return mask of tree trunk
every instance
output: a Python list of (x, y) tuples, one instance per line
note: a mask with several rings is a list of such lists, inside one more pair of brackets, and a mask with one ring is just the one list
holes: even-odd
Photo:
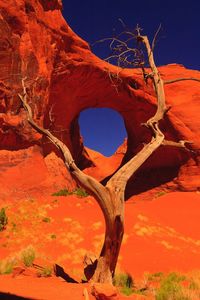
[(92, 280), (95, 282), (107, 283), (111, 283), (114, 276), (120, 250), (124, 232), (124, 201), (119, 201), (119, 195), (111, 194), (110, 203), (113, 203), (114, 211), (113, 215), (109, 217), (109, 221), (106, 225), (106, 229), (104, 242), (96, 267)]

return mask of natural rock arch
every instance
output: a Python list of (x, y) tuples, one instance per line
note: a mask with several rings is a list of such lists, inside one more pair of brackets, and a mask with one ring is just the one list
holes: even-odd
[[(115, 109), (122, 114), (125, 120), (128, 136), (128, 146), (124, 162), (137, 152), (146, 138), (146, 132), (140, 124), (146, 121), (155, 110), (155, 99), (153, 90), (144, 84), (140, 70), (123, 70), (104, 62), (93, 55), (87, 43), (82, 40), (72, 31), (63, 18), (60, 9), (60, 1), (54, 1), (55, 6), (48, 10), (44, 9), (43, 5), (44, 1), (29, 1), (29, 9), (27, 9), (27, 1), (0, 1), (1, 15), (1, 37), (0, 41), (1, 57), (1, 63), (5, 70), (0, 75), (0, 149), (15, 150), (27, 148), (37, 143), (44, 151), (45, 155), (53, 149), (42, 142), (41, 137), (29, 128), (24, 128), (24, 113), (16, 93), (21, 91), (21, 80), (24, 76), (28, 77), (26, 82), (32, 101), (32, 107), (38, 122), (51, 130), (60, 138), (64, 140), (72, 151), (79, 166), (83, 168), (91, 161), (86, 155), (77, 130), (76, 117), (82, 109), (93, 107), (109, 107)], [(180, 139), (192, 140), (194, 149), (199, 149), (199, 133), (200, 129), (199, 118), (194, 118), (195, 112), (199, 110), (199, 82), (183, 81), (167, 85), (165, 89), (168, 104), (174, 105), (162, 125), (168, 138), (173, 140)], [(156, 158), (152, 156), (145, 168), (165, 167), (176, 166), (183, 166), (178, 174), (177, 184), (184, 189), (196, 189), (199, 185), (199, 154), (193, 157), (177, 150), (167, 148), (164, 153), (161, 148)], [(160, 71), (164, 80), (172, 79), (180, 77), (195, 77), (200, 78), (199, 71), (186, 70), (183, 66), (170, 65), (165, 67), (161, 67)], [(72, 139), (73, 129), (76, 134), (76, 138)], [(186, 104), (189, 109), (185, 109)], [(190, 173), (190, 178), (186, 176)]]

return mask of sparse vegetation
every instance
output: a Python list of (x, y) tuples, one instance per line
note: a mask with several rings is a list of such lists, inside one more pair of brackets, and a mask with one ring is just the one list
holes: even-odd
[(56, 239), (56, 235), (55, 234), (51, 234), (50, 238), (51, 236), (51, 239)]
[(128, 296), (132, 294), (133, 292), (133, 280), (130, 274), (126, 273), (118, 273), (120, 274), (116, 274), (113, 280), (113, 284), (118, 287), (120, 288), (120, 292)]
[(191, 279), (188, 287), (190, 290), (199, 290), (200, 293), (200, 288), (197, 282), (193, 279)]
[(23, 262), (26, 267), (30, 267), (32, 266), (35, 259), (35, 251), (33, 247), (31, 246), (22, 251), (21, 256), (21, 258)]
[(38, 271), (38, 276), (41, 277), (51, 277), (52, 275), (53, 270), (52, 267), (47, 266), (42, 269), (43, 270)]
[(157, 198), (163, 196), (168, 192), (165, 191), (160, 191), (156, 193), (155, 196)]
[(158, 282), (159, 281), (163, 278), (164, 274), (163, 272), (158, 272), (151, 274), (147, 274), (146, 277), (148, 281)]
[(54, 199), (52, 202), (52, 204), (54, 204), (58, 203), (58, 199)]
[(45, 217), (41, 220), (46, 223), (50, 223), (51, 221), (52, 220), (48, 217)]
[(185, 276), (177, 274), (178, 273), (172, 272), (174, 273), (170, 273), (161, 280), (160, 287), (156, 292), (156, 296), (155, 299), (158, 300), (190, 300), (189, 296), (187, 296), (184, 292), (183, 286), (182, 283), (186, 278)]
[(35, 199), (33, 198), (28, 198), (27, 200), (32, 203), (36, 202), (35, 201)]
[(12, 229), (10, 230), (15, 231), (16, 231), (17, 227), (17, 224), (14, 222), (12, 222), (11, 225), (12, 225)]
[(131, 296), (129, 295), (133, 294), (133, 290), (130, 288), (125, 286), (121, 288), (120, 291), (121, 293), (127, 296)]
[(76, 189), (73, 191), (73, 194), (78, 196), (79, 197), (87, 197), (88, 195), (88, 193), (82, 188), (80, 187)]
[(6, 259), (1, 261), (0, 262), (0, 273), (1, 275), (10, 274), (12, 273), (14, 265), (15, 265), (15, 261), (13, 260)]
[(72, 192), (71, 192), (66, 189), (63, 189), (59, 190), (59, 191), (52, 194), (52, 196), (67, 196), (72, 194)]
[(8, 222), (8, 217), (7, 217), (5, 208), (2, 208), (0, 211), (0, 231), (3, 231), (5, 228)]
[(79, 197), (87, 197), (88, 195), (88, 194), (83, 188), (79, 187), (73, 190), (74, 191), (69, 191), (69, 190), (65, 188), (66, 189), (62, 189), (57, 192), (53, 193), (52, 196), (62, 196), (77, 195)]

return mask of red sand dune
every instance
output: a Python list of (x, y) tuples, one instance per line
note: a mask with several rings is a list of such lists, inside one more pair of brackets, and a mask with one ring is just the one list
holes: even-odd
[[(21, 200), (9, 202), (7, 211), (11, 221), (16, 223), (17, 231), (13, 231), (11, 223), (1, 235), (1, 245), (8, 245), (0, 248), (1, 257), (15, 257), (30, 244), (35, 248), (37, 255), (35, 263), (45, 266), (57, 263), (62, 266), (69, 275), (80, 281), (83, 276), (83, 259), (85, 254), (90, 253), (98, 255), (102, 244), (104, 231), (104, 221), (100, 210), (92, 197), (78, 198), (74, 196), (62, 197), (48, 197), (42, 198)], [(131, 200), (126, 202), (125, 219), (125, 234), (118, 265), (118, 272), (129, 272), (134, 278), (141, 279), (147, 273), (176, 271), (187, 272), (200, 268), (200, 246), (199, 233), (200, 229), (199, 220), (200, 194), (193, 192), (185, 193), (175, 192), (160, 196), (156, 192), (153, 198), (144, 201), (140, 199)], [(15, 279), (3, 276), (0, 285), (0, 290), (4, 292), (14, 292), (13, 284), (16, 278), (16, 293), (23, 296), (27, 295), (50, 300), (52, 292), (55, 298), (59, 289), (63, 295), (67, 295), (69, 288), (76, 291), (81, 296), (84, 286), (76, 288), (68, 286), (64, 291), (66, 285), (58, 279), (33, 279), (32, 285), (28, 285), (29, 277), (34, 278), (37, 270), (32, 269), (32, 271), (16, 276)], [(44, 215), (50, 219), (49, 223), (42, 222)], [(40, 282), (42, 291), (35, 292)], [(47, 292), (46, 284), (53, 287)], [(71, 299), (81, 299), (78, 295)], [(23, 214), (19, 215), (20, 210)], [(53, 234), (55, 238), (51, 239)]]

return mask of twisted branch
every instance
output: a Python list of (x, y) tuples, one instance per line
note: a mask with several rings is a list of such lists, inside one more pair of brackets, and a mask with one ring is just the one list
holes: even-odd
[[(153, 52), (151, 47), (147, 36), (140, 36), (140, 27), (137, 27), (138, 41), (143, 43), (145, 46), (147, 51), (149, 63), (151, 70), (151, 74), (149, 77), (153, 82), (156, 94), (157, 102), (157, 109), (155, 114), (144, 125), (152, 130), (152, 138), (150, 142), (144, 146), (142, 150), (128, 162), (116, 172), (113, 176), (107, 183), (107, 187), (115, 186), (123, 194), (128, 180), (139, 168), (161, 145), (166, 146), (170, 146), (187, 149), (185, 150), (190, 151), (185, 145), (193, 143), (188, 141), (181, 141), (177, 142), (165, 140), (164, 135), (159, 128), (159, 123), (163, 118), (170, 108), (166, 106), (166, 102), (164, 88), (164, 83), (156, 66), (154, 59)], [(153, 47), (155, 43), (153, 40)]]
[(190, 145), (194, 143), (191, 141), (185, 140), (181, 140), (178, 142), (168, 140), (164, 139), (162, 143), (163, 146), (168, 146), (172, 147), (183, 148), (187, 151), (191, 151), (191, 150), (187, 148), (187, 144)]
[(159, 128), (159, 122), (163, 117), (167, 110), (165, 100), (164, 85), (154, 61), (153, 53), (147, 36), (141, 36), (139, 26), (138, 29), (138, 40), (144, 44), (146, 48), (148, 56), (150, 66), (152, 71), (152, 75), (151, 77), (153, 81), (156, 93), (157, 101), (157, 110), (154, 116), (149, 119), (146, 123), (146, 126), (152, 130), (152, 139), (148, 144), (144, 146), (142, 150), (121, 168), (119, 169), (107, 183), (108, 187), (112, 186), (116, 186), (119, 191), (123, 194), (128, 180), (139, 168), (152, 154), (164, 141), (164, 135)]
[(109, 215), (112, 214), (112, 209), (111, 204), (107, 203), (108, 192), (106, 188), (94, 178), (85, 174), (77, 167), (68, 147), (60, 140), (56, 137), (48, 130), (41, 127), (34, 121), (31, 108), (27, 101), (28, 96), (25, 85), (25, 79), (22, 79), (23, 94), (18, 95), (22, 103), (24, 108), (27, 113), (27, 121), (35, 130), (43, 135), (49, 139), (60, 151), (63, 156), (64, 161), (65, 165), (75, 180), (95, 197), (101, 208), (103, 212), (106, 222), (109, 222)]
[(166, 80), (165, 79), (164, 84), (169, 84), (177, 82), (182, 81), (190, 80), (200, 82), (200, 79), (193, 77), (189, 77), (187, 78), (179, 78), (170, 80)]

